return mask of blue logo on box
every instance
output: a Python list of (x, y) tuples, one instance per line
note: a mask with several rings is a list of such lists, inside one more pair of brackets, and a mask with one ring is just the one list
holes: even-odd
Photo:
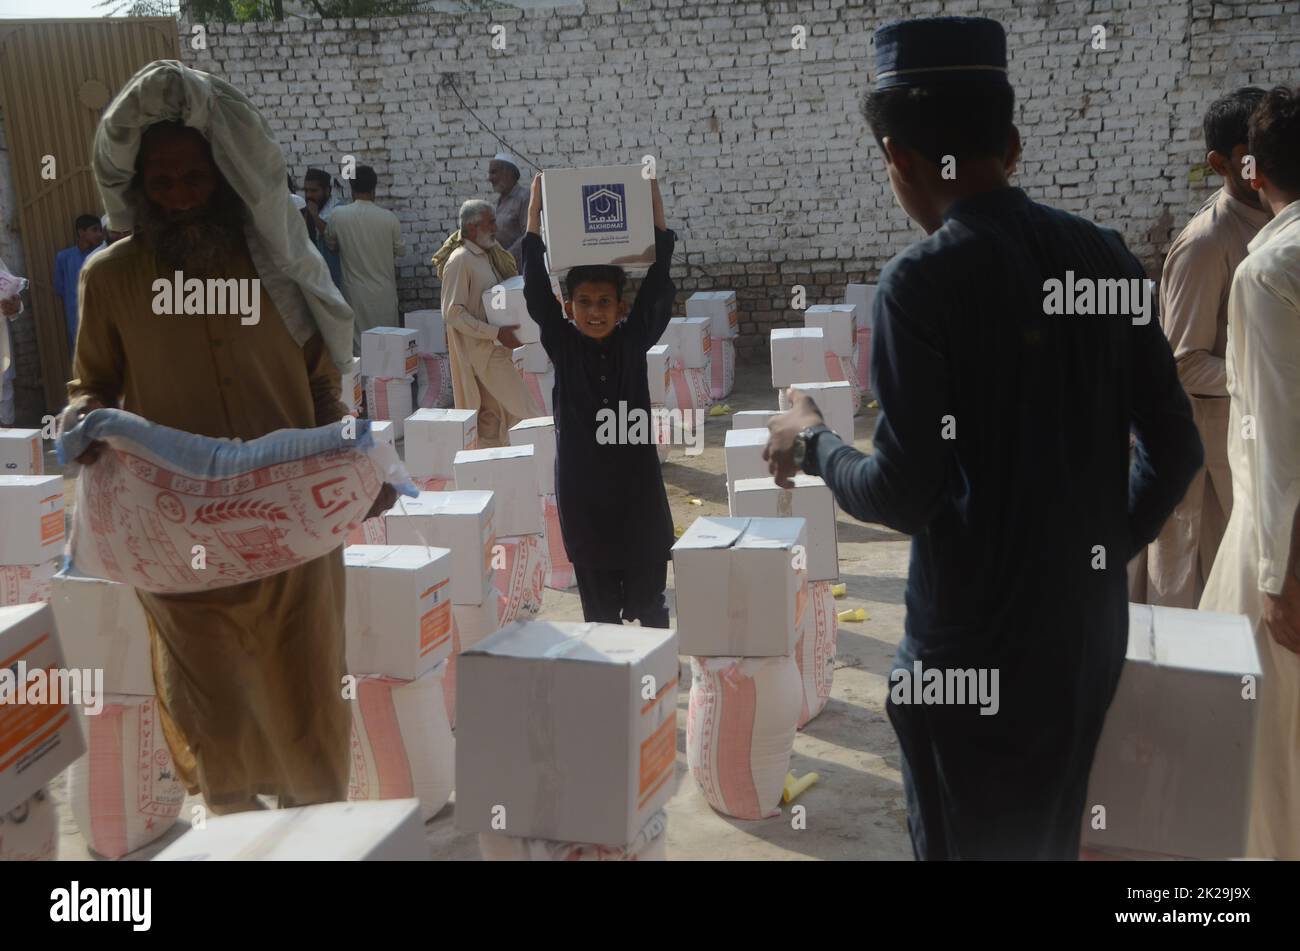
[(587, 233), (604, 232), (627, 231), (625, 190), (623, 184), (582, 185), (584, 228)]

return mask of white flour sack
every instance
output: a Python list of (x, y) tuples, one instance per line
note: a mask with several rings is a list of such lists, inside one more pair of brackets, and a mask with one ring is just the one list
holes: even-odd
[(159, 838), (175, 824), (187, 792), (177, 777), (158, 717), (156, 698), (119, 695), (109, 695), (100, 714), (86, 717), (88, 739), (86, 752), (68, 768), (68, 797), (78, 827), (91, 850), (115, 860)]
[(498, 627), (503, 627), (515, 619), (536, 617), (542, 607), (545, 583), (549, 570), (548, 552), (541, 534), (530, 534), (512, 537), (497, 538), (495, 544), (502, 547), (493, 552), (493, 585), (500, 593), (498, 603)]
[(802, 701), (801, 679), (793, 655), (759, 658), (691, 657), (692, 681), (689, 698), (686, 747), (689, 769), (711, 806), (723, 814), (743, 819), (760, 819), (778, 815)]
[(565, 842), (542, 839), (515, 837), (500, 833), (479, 833), (479, 841), (482, 857), (488, 861), (662, 861), (666, 859), (666, 813), (661, 809), (651, 817), (632, 842), (622, 848), (592, 844)]
[(43, 788), (7, 813), (0, 813), (0, 861), (53, 861), (58, 858), (59, 840), (59, 824), (56, 806), (47, 789)]
[(838, 616), (829, 580), (809, 583), (809, 605), (803, 616), (800, 637), (795, 649), (795, 657), (802, 681), (802, 704), (797, 726), (800, 730), (824, 709), (831, 693), (838, 626)]
[(367, 675), (357, 677), (350, 748), (351, 763), (348, 796), (349, 801), (419, 798), (422, 821), (431, 820), (449, 801), (454, 785), (454, 742), (447, 716), (443, 692), (444, 662), (415, 682)]
[(310, 561), (343, 545), (348, 533), (359, 524), (387, 482), (409, 497), (417, 495), (392, 444), (374, 440), (367, 420), (347, 420), (314, 429), (281, 430), (248, 442), (209, 438), (160, 426), (118, 409), (96, 409), (76, 427), (58, 436), (58, 459), (65, 464), (79, 456), (93, 440), (107, 444), (96, 463), (80, 470), (70, 544), (71, 563), (79, 574), (113, 580), (153, 593), (185, 593), (254, 581)]

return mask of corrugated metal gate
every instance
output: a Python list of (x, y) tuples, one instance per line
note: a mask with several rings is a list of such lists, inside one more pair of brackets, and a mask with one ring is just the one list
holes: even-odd
[[(64, 311), (52, 288), (55, 253), (75, 242), (73, 222), (78, 214), (103, 212), (90, 166), (91, 143), (102, 112), (124, 83), (141, 67), (157, 59), (179, 59), (178, 25), (170, 18), (107, 18), (75, 20), (0, 20), (0, 101), (11, 158), (18, 215), (40, 351), (43, 388), (48, 410), (53, 413), (65, 402), (65, 383), (71, 373)], [(54, 178), (48, 178), (48, 157), (54, 158)]]

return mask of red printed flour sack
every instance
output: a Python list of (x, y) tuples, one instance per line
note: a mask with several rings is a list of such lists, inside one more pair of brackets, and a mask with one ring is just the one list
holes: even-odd
[(422, 821), (430, 821), (449, 801), (454, 785), (454, 742), (442, 690), (446, 662), (413, 682), (375, 676), (358, 676), (352, 705), (351, 764), (348, 797), (349, 801), (419, 798)]
[(77, 826), (92, 851), (115, 860), (159, 838), (175, 824), (187, 793), (175, 774), (174, 764), (164, 738), (154, 697), (107, 695), (101, 714), (86, 717), (88, 751), (71, 765), (68, 772), (68, 798)]
[(382, 545), (387, 544), (386, 522), (381, 515), (363, 521), (358, 525), (349, 530), (346, 540), (346, 545)]
[(8, 606), (49, 600), (51, 582), (58, 569), (59, 563), (56, 559), (37, 565), (0, 565), (0, 606)]
[[(545, 586), (557, 590), (566, 590), (576, 586), (576, 576), (574, 567), (569, 559), (562, 535), (559, 519), (557, 497), (552, 494), (542, 496), (545, 525), (543, 534), (548, 556), (548, 565)], [(666, 453), (667, 445), (660, 446), (660, 454), (661, 462)]]
[(795, 649), (795, 657), (802, 683), (802, 704), (797, 726), (800, 730), (823, 710), (831, 694), (838, 627), (838, 616), (829, 580), (809, 584), (809, 605), (804, 615), (800, 637)]
[(447, 354), (420, 354), (418, 358), (417, 373), (417, 408), (446, 408), (453, 406), (453, 392), (450, 359)]
[(483, 859), (487, 861), (662, 861), (666, 859), (666, 813), (661, 811), (652, 816), (633, 841), (622, 847), (605, 846), (585, 843), (561, 842), (544, 839), (515, 837), (500, 833), (479, 833), (479, 844)]
[(543, 415), (553, 415), (554, 368), (542, 373), (522, 372), (525, 382), (537, 405), (543, 407)]
[(828, 351), (825, 355), (827, 370), (827, 382), (851, 382), (850, 391), (853, 412), (855, 415), (861, 405), (861, 391), (858, 381), (857, 370), (851, 356), (839, 356)]
[(802, 701), (800, 672), (792, 656), (753, 658), (691, 657), (692, 681), (689, 698), (686, 745), (689, 769), (710, 805), (720, 813), (742, 819), (760, 819), (778, 815)]
[(260, 579), (310, 561), (342, 546), (349, 531), (359, 524), (387, 482), (409, 497), (416, 494), (392, 445), (374, 440), (367, 420), (348, 420), (307, 430), (281, 430), (245, 443), (203, 437), (160, 426), (120, 410), (100, 408), (58, 439), (59, 460), (65, 464), (80, 455), (91, 441), (103, 441), (107, 448), (93, 465), (81, 468), (70, 545), (71, 564), (80, 575), (117, 581), (150, 592), (168, 594), (220, 588)]
[(667, 394), (667, 405), (669, 409), (688, 410), (706, 410), (712, 403), (708, 366), (694, 369), (674, 366), (670, 369), (669, 388)]
[(47, 788), (42, 788), (7, 813), (0, 813), (0, 861), (57, 861), (59, 846), (59, 829), (58, 814), (54, 801)]
[(734, 386), (736, 351), (734, 341), (726, 338), (711, 338), (710, 373), (710, 386), (712, 400), (719, 400), (729, 396)]
[(541, 610), (548, 568), (547, 548), (543, 534), (529, 534), (513, 537), (497, 538), (493, 558), (493, 585), (500, 593), (498, 603), (498, 627), (502, 627), (518, 618), (526, 620), (536, 617)]

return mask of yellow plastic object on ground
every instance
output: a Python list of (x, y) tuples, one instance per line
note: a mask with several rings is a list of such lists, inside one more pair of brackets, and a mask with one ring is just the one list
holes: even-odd
[(716, 404), (710, 408), (708, 416), (715, 417), (730, 414), (732, 411), (731, 407), (727, 404)]
[(838, 620), (841, 622), (858, 622), (866, 620), (867, 616), (864, 608), (860, 607), (845, 610), (838, 613)]
[(841, 582), (832, 584), (831, 589), (832, 596), (835, 598), (841, 598), (846, 596), (847, 587), (846, 583)]
[(790, 803), (819, 780), (819, 774), (815, 772), (808, 773), (797, 780), (792, 772), (788, 772), (785, 781), (782, 798), (784, 803)]

